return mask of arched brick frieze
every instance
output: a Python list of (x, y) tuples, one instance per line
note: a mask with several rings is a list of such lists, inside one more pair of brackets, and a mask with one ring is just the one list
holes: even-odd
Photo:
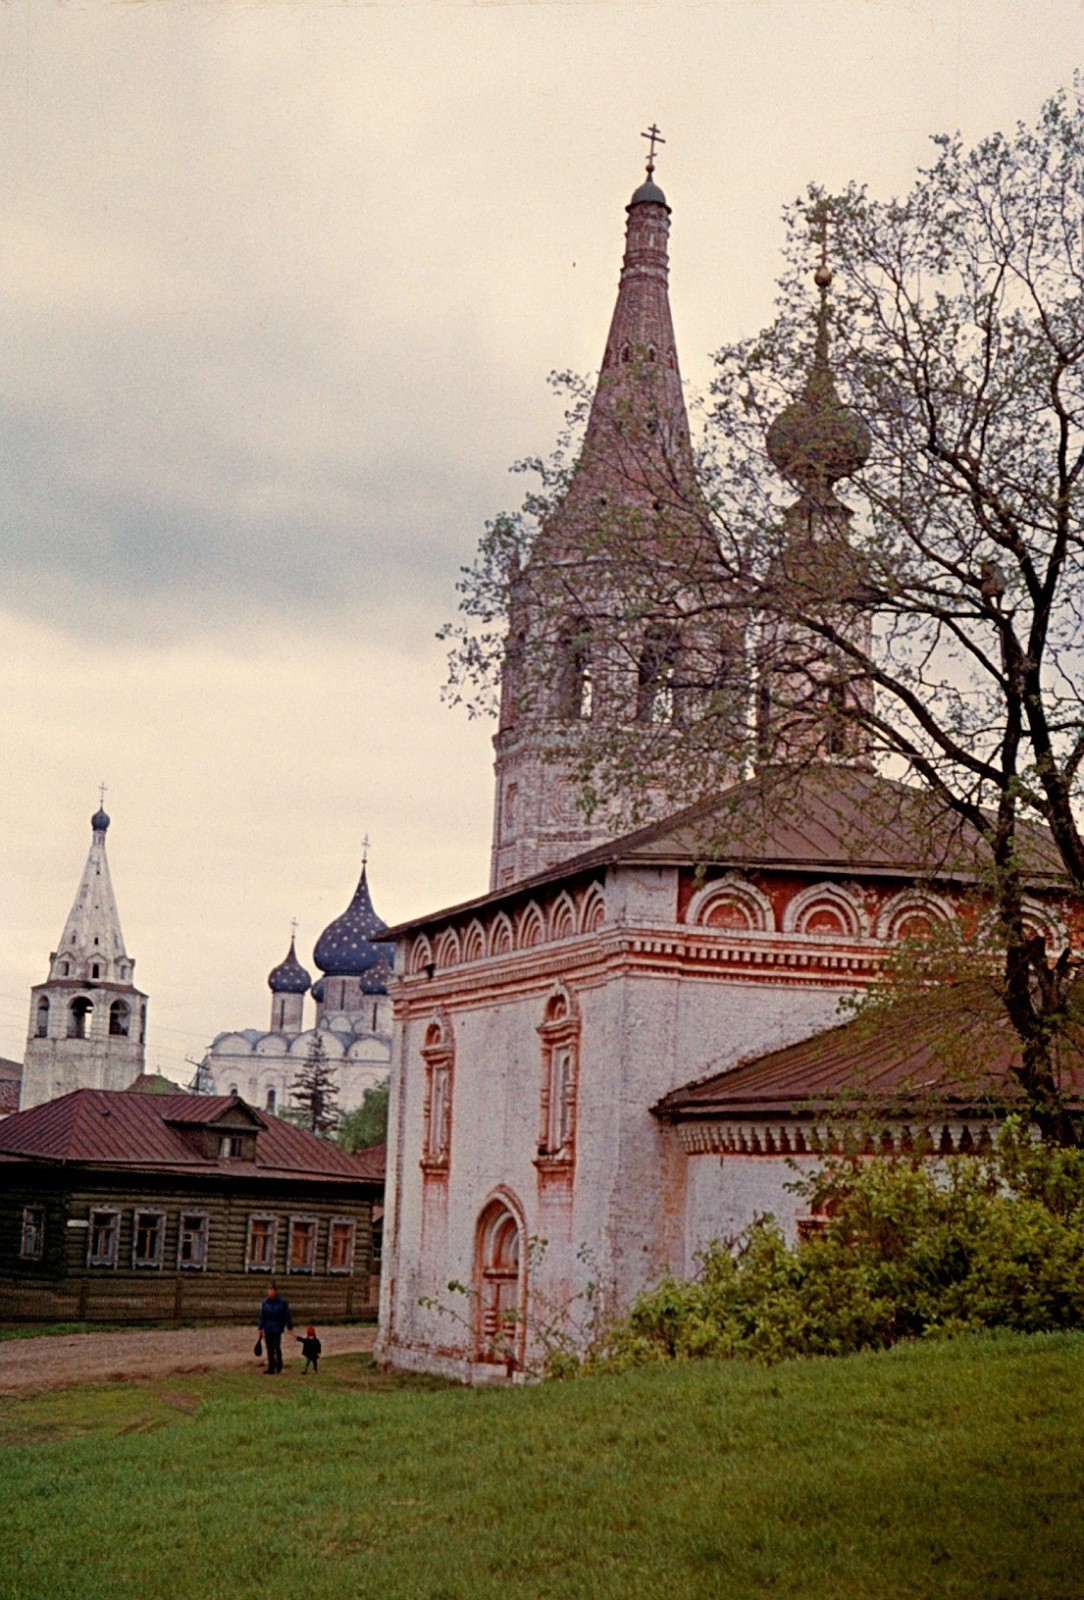
[(1025, 930), (1033, 935), (1041, 935), (1046, 941), (1048, 955), (1057, 955), (1069, 942), (1066, 925), (1059, 913), (1050, 905), (1030, 895), (1024, 897), (1023, 920)]
[(516, 942), (517, 947), (522, 949), (529, 948), (542, 944), (545, 938), (545, 928), (542, 916), (537, 903), (531, 902), (525, 909), (519, 918)]
[(771, 902), (760, 890), (744, 879), (733, 877), (705, 885), (692, 896), (687, 913), (688, 923), (720, 928), (728, 932), (746, 934), (774, 932), (774, 915)]
[(465, 964), (483, 959), (485, 954), (485, 938), (484, 931), (480, 922), (475, 919), (470, 925), (464, 935), (462, 957)]
[(907, 889), (893, 896), (879, 909), (875, 929), (875, 936), (887, 942), (926, 937), (940, 925), (948, 925), (952, 918), (951, 906), (940, 897), (922, 890)]
[(580, 930), (585, 933), (597, 932), (605, 923), (605, 897), (600, 885), (592, 884), (584, 896), (580, 914)]
[(576, 914), (574, 904), (567, 892), (562, 892), (555, 902), (550, 915), (550, 937), (555, 940), (565, 939), (574, 935), (576, 931)]
[(812, 885), (796, 894), (785, 907), (783, 918), (783, 932), (827, 938), (854, 940), (864, 937), (868, 931), (868, 919), (864, 907), (856, 894), (847, 887), (828, 882)]
[(459, 965), (461, 960), (461, 947), (459, 937), (454, 928), (449, 928), (444, 930), (437, 940), (435, 953), (438, 970), (443, 970)]
[(507, 954), (512, 951), (514, 944), (512, 924), (507, 914), (502, 912), (494, 919), (490, 932), (490, 955), (495, 956)]
[(421, 974), (434, 964), (434, 958), (428, 938), (423, 933), (415, 939), (410, 951), (409, 970), (412, 974)]

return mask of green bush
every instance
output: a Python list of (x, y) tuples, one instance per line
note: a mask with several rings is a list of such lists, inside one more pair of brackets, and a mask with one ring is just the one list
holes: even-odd
[(760, 1219), (737, 1238), (708, 1248), (692, 1281), (668, 1277), (642, 1295), (599, 1343), (587, 1365), (614, 1371), (651, 1361), (737, 1356), (768, 1362), (794, 1355), (834, 1355), (886, 1347), (901, 1339), (949, 1336), (957, 1332), (996, 1329), (1034, 1332), (1084, 1328), (1084, 1151), (1035, 1145), (1010, 1121), (994, 1155), (936, 1161), (899, 1157), (829, 1160), (817, 1175), (794, 1186), (826, 1220), (818, 1231), (790, 1247), (772, 1218)]

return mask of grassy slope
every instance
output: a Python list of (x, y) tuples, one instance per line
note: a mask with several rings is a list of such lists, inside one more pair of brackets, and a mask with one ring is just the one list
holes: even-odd
[(6, 1518), (0, 1596), (28, 1600), (263, 1600), (519, 1600), (528, 1597), (703, 1600), (778, 1595), (794, 1600), (957, 1599), (1079, 1600), (1083, 1590), (1079, 1526), (1084, 1422), (1084, 1337), (960, 1341), (832, 1362), (794, 1362), (769, 1370), (707, 1363), (526, 1390), (474, 1392), (379, 1380), (357, 1357), (330, 1363), (314, 1382), (293, 1369), (271, 1386), (259, 1374), (220, 1373), (7, 1402), (0, 1417), (0, 1486)]

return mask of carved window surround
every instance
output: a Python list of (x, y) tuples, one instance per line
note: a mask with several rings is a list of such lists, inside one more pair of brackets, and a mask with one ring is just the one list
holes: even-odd
[(537, 1029), (541, 1043), (541, 1074), (538, 1148), (534, 1163), (542, 1180), (571, 1180), (574, 1171), (581, 1025), (579, 1010), (569, 992), (561, 984), (548, 1002), (544, 1019)]
[(454, 1038), (448, 1020), (441, 1016), (429, 1025), (421, 1052), (426, 1068), (426, 1083), (424, 1109), (423, 1152), (420, 1165), (425, 1178), (447, 1178), (450, 1162), (452, 1103), (454, 1076)]

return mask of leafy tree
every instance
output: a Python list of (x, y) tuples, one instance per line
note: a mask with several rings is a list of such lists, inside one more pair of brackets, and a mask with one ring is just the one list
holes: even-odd
[[(676, 465), (665, 482), (666, 453), (649, 423), (654, 514), (676, 527), (695, 522), (700, 537), (668, 550), (645, 536), (648, 511), (600, 509), (578, 557), (563, 549), (558, 586), (532, 568), (532, 551), (569, 485), (575, 445), (541, 468), (541, 488), (519, 515), (494, 522), (462, 587), (465, 621), (453, 657), (451, 694), (481, 709), (506, 659), (505, 637), (536, 654), (527, 673), (543, 683), (559, 672), (545, 611), (591, 613), (592, 713), (564, 727), (559, 750), (580, 772), (585, 806), (616, 809), (635, 822), (649, 796), (683, 803), (716, 793), (755, 765), (784, 808), (796, 768), (841, 755), (922, 784), (957, 828), (977, 840), (997, 933), (997, 991), (1021, 1043), (1020, 1079), (1043, 1133), (1066, 1141), (1074, 1135), (1059, 1086), (1056, 1047), (1074, 1003), (1075, 962), (1037, 930), (1025, 897), (1037, 878), (1084, 892), (1084, 840), (1077, 819), (1084, 751), (1084, 676), (1084, 80), (1046, 102), (1035, 126), (991, 135), (969, 151), (956, 136), (935, 139), (935, 158), (903, 199), (876, 200), (855, 184), (834, 195), (815, 187), (785, 212), (788, 231), (776, 322), (757, 337), (720, 350), (695, 490)], [(703, 672), (704, 651), (674, 652), (665, 718), (628, 717), (628, 640), (663, 615), (688, 637), (741, 632), (746, 652), (729, 682)], [(630, 428), (616, 415), (614, 469), (629, 472)], [(816, 310), (809, 283), (811, 229), (823, 242)], [(822, 735), (803, 739), (799, 726), (816, 700)], [(573, 387), (572, 423), (581, 418), (587, 395)]]
[(380, 1082), (365, 1089), (361, 1105), (354, 1110), (343, 1114), (340, 1119), (335, 1141), (349, 1153), (370, 1148), (384, 1143), (386, 1139), (390, 1084), (390, 1078), (386, 1077)]
[(299, 1125), (323, 1137), (330, 1137), (338, 1126), (339, 1118), (336, 1102), (339, 1090), (335, 1068), (329, 1063), (321, 1034), (316, 1032), (309, 1047), (305, 1062), (294, 1081), (291, 1091), (292, 1110), (296, 1115)]

